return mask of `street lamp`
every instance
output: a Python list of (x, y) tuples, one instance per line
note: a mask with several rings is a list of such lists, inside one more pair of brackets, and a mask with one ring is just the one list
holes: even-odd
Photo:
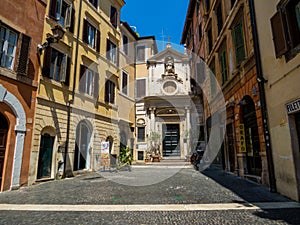
[(46, 39), (47, 41), (42, 44), (38, 44), (37, 49), (37, 53), (40, 55), (45, 48), (49, 46), (50, 46), (51, 43), (58, 43), (60, 39), (62, 39), (64, 35), (65, 31), (64, 30), (61, 26), (57, 24), (52, 28), (51, 29), (53, 34), (47, 34), (47, 38)]

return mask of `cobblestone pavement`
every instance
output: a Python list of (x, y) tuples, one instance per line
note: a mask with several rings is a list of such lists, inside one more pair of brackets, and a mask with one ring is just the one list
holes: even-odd
[[(117, 183), (118, 179), (138, 178), (142, 174), (147, 178), (157, 170), (162, 174), (169, 174), (172, 167), (159, 168), (151, 167), (133, 167), (132, 172), (127, 171), (115, 172), (90, 173), (67, 179), (41, 183), (15, 191), (0, 193), (0, 224), (300, 224), (300, 209), (298, 205), (294, 208), (287, 208), (284, 204), (290, 200), (280, 195), (271, 192), (265, 187), (221, 171), (217, 169), (211, 168), (202, 173), (197, 172), (191, 168), (183, 168), (167, 179), (155, 184), (144, 186), (130, 186)], [(140, 205), (138, 210), (127, 211), (113, 210), (104, 211), (98, 210), (86, 210), (86, 205), (104, 207), (134, 205)], [(191, 204), (211, 205), (209, 209), (183, 210), (174, 211), (172, 206), (185, 206)], [(276, 204), (275, 208), (253, 208), (249, 205), (258, 203)], [(41, 209), (21, 209), (25, 204), (42, 204)], [(160, 205), (170, 207), (170, 210), (148, 210), (151, 205)], [(231, 209), (224, 206), (237, 203), (241, 209)], [(57, 205), (57, 210), (47, 209), (49, 205)], [(83, 208), (80, 210), (71, 211), (73, 205)], [(20, 208), (16, 210), (6, 210), (11, 205)], [(66, 210), (59, 207), (61, 204), (71, 208)], [(110, 177), (118, 177), (114, 180)]]

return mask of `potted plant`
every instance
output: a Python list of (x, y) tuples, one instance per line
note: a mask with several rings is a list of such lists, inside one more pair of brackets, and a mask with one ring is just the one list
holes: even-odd
[(149, 137), (150, 143), (149, 151), (151, 156), (152, 162), (159, 162), (160, 160), (160, 134), (152, 130)]
[(151, 160), (151, 153), (148, 149), (148, 151), (146, 151), (146, 153), (144, 161), (146, 162), (150, 162)]

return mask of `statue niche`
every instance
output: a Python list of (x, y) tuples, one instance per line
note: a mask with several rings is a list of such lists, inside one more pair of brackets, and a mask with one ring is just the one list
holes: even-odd
[(165, 58), (165, 75), (174, 75), (175, 73), (174, 62), (174, 58), (171, 56), (169, 56)]
[(178, 75), (175, 72), (174, 62), (174, 58), (172, 56), (168, 56), (165, 58), (164, 65), (165, 69), (165, 73), (161, 75), (163, 79), (168, 78), (175, 78), (177, 81), (182, 82), (182, 80), (180, 79), (178, 79)]

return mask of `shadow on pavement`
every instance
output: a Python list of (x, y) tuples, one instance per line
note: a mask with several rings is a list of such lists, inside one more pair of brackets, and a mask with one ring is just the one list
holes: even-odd
[(212, 179), (224, 187), (230, 190), (242, 198), (246, 201), (251, 203), (258, 202), (283, 202), (290, 201), (289, 199), (282, 196), (276, 193), (271, 193), (267, 187), (246, 179), (233, 175), (222, 170), (218, 168), (212, 166), (201, 173)]
[(281, 222), (283, 221), (293, 225), (299, 225), (300, 221), (300, 215), (299, 210), (293, 209), (277, 209), (275, 210), (269, 210), (257, 211), (253, 212), (253, 215), (257, 216), (261, 218), (262, 218), (279, 222)]
[[(219, 184), (235, 193), (240, 197), (245, 200), (245, 202), (239, 201), (234, 201), (235, 203), (239, 203), (243, 204), (247, 203), (266, 202), (287, 202), (291, 200), (277, 193), (271, 193), (267, 187), (246, 179), (233, 175), (222, 170), (218, 168), (211, 166), (211, 167), (201, 172), (201, 173), (210, 178)], [(279, 222), (286, 222), (290, 224), (300, 224), (300, 216), (299, 209), (275, 209), (269, 210), (263, 209), (265, 210), (256, 210), (252, 214), (261, 218), (265, 218)]]

